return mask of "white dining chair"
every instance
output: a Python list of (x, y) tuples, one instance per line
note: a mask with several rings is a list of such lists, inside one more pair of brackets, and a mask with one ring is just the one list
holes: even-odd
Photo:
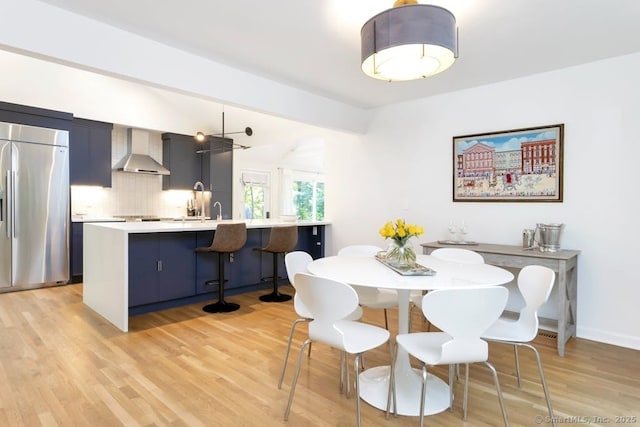
[[(281, 373), (278, 384), (278, 389), (281, 389), (289, 356), (291, 345), (295, 329), (298, 324), (312, 321), (311, 314), (296, 292), (293, 297), (294, 309), (296, 313), (299, 317), (293, 321), (291, 326), (282, 366)], [(285, 254), (285, 265), (289, 282), (295, 290), (297, 288), (294, 281), (296, 273), (307, 272), (307, 267), (313, 260), (312, 256), (306, 252), (302, 251), (294, 251)], [(362, 316), (362, 309), (358, 306), (347, 318), (347, 320), (359, 320)], [(308, 350), (309, 356), (311, 355), (311, 343)]]
[[(397, 307), (398, 305), (398, 296), (395, 290), (380, 288), (352, 285), (358, 295), (360, 306), (375, 309), (383, 309), (384, 315), (385, 328), (389, 330), (387, 309)], [(351, 245), (341, 248), (338, 252), (338, 256), (374, 256), (383, 249), (379, 247), (371, 245)]]
[[(422, 388), (420, 406), (420, 427), (424, 422), (424, 411), (427, 387), (427, 366), (442, 365), (449, 365), (450, 409), (453, 404), (453, 387), (454, 365), (464, 363), (466, 367), (463, 403), (463, 418), (467, 420), (467, 405), (469, 370), (469, 363), (483, 362), (492, 372), (503, 418), (504, 424), (508, 426), (508, 418), (504, 404), (496, 370), (488, 361), (488, 344), (480, 335), (499, 318), (506, 305), (509, 290), (500, 286), (490, 287), (457, 288), (434, 290), (423, 296), (423, 313), (433, 325), (439, 328), (442, 332), (423, 332), (400, 334), (396, 336), (396, 358), (399, 347), (403, 348), (407, 353), (422, 362)], [(395, 377), (392, 369), (387, 407), (387, 415), (393, 401), (395, 414)], [(457, 307), (453, 311), (450, 307)]]
[[(484, 259), (481, 254), (465, 248), (439, 248), (432, 251), (430, 255), (438, 259), (446, 261), (468, 264), (484, 264)], [(411, 331), (414, 308), (422, 309), (422, 299), (425, 293), (421, 291), (415, 291), (410, 294), (409, 327), (409, 333)], [(431, 326), (429, 323), (427, 326), (429, 332)]]
[(555, 281), (555, 272), (550, 268), (538, 265), (529, 265), (522, 268), (519, 273), (517, 279), (518, 288), (526, 304), (520, 311), (517, 320), (506, 317), (501, 317), (482, 335), (484, 339), (494, 342), (509, 344), (514, 346), (517, 382), (519, 389), (521, 385), (521, 378), (518, 347), (525, 347), (531, 349), (535, 356), (537, 363), (540, 380), (542, 385), (550, 417), (554, 426), (556, 425), (549, 393), (542, 366), (540, 355), (536, 348), (529, 343), (537, 336), (539, 326), (538, 309), (548, 300)]
[(358, 307), (358, 296), (354, 289), (347, 284), (322, 277), (304, 273), (297, 273), (294, 278), (297, 293), (310, 312), (313, 319), (309, 324), (309, 337), (301, 346), (296, 370), (290, 391), (289, 399), (284, 416), (284, 421), (288, 420), (299, 374), (306, 347), (313, 342), (318, 342), (328, 345), (341, 351), (354, 356), (354, 366), (357, 422), (357, 426), (361, 425), (361, 410), (359, 376), (359, 366), (360, 356), (365, 352), (385, 344), (389, 339), (389, 331), (378, 326), (344, 319)]

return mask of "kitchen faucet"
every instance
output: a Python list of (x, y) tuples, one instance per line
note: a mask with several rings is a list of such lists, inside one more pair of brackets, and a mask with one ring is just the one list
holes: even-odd
[(217, 200), (214, 204), (214, 210), (216, 205), (219, 207), (219, 212), (216, 219), (218, 221), (222, 220), (222, 216), (221, 211), (222, 210), (221, 203), (218, 201)]
[(198, 181), (194, 184), (194, 191), (197, 191), (199, 186), (200, 187), (201, 197), (201, 211), (200, 216), (203, 221), (205, 219), (204, 198), (204, 186), (202, 182)]

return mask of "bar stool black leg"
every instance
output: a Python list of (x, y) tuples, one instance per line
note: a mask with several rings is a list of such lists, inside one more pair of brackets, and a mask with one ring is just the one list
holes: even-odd
[(259, 296), (259, 300), (266, 302), (282, 302), (290, 300), (292, 297), (291, 295), (283, 294), (278, 291), (278, 253), (273, 253), (273, 281), (272, 279), (273, 288), (272, 292), (268, 294)]
[(225, 279), (223, 253), (218, 253), (219, 274), (219, 278), (216, 282), (215, 280), (205, 282), (208, 284), (218, 283), (218, 301), (214, 303), (206, 305), (201, 309), (204, 311), (210, 313), (231, 312), (239, 309), (240, 308), (239, 304), (226, 302), (224, 299), (224, 287)]

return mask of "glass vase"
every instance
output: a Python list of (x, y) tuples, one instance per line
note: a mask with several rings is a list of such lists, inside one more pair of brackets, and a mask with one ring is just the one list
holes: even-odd
[(416, 262), (416, 255), (412, 245), (409, 241), (402, 243), (396, 241), (392, 241), (387, 250), (386, 255), (386, 262), (397, 268), (411, 268), (415, 266)]

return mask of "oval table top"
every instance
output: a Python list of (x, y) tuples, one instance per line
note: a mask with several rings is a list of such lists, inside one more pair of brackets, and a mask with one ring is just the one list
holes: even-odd
[(424, 290), (446, 289), (454, 287), (485, 286), (493, 286), (505, 284), (513, 280), (514, 276), (511, 272), (502, 268), (487, 264), (466, 264), (441, 260), (428, 255), (418, 254), (417, 263), (436, 271), (434, 276), (405, 276), (396, 272), (371, 256), (333, 256), (321, 258), (313, 261), (308, 267), (310, 273), (354, 285), (385, 288), (389, 289)]

